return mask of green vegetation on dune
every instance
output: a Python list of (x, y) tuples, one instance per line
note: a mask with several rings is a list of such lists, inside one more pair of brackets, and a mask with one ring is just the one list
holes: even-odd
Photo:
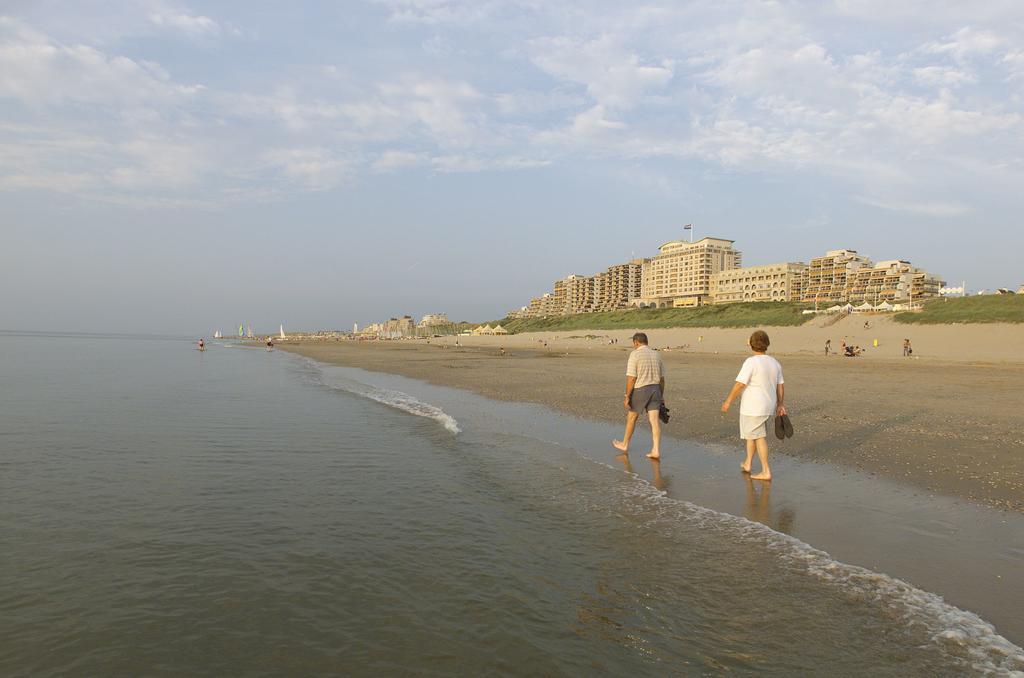
[(931, 300), (926, 303), (921, 311), (895, 314), (895, 320), (902, 323), (924, 324), (981, 323), (1024, 323), (1024, 295), (986, 295), (960, 298), (948, 298)]
[(512, 333), (549, 331), (639, 329), (657, 329), (687, 327), (743, 328), (750, 327), (795, 326), (806, 323), (813, 316), (801, 314), (809, 305), (797, 303), (761, 302), (687, 308), (655, 309), (635, 309), (543, 318), (504, 320), (499, 322)]

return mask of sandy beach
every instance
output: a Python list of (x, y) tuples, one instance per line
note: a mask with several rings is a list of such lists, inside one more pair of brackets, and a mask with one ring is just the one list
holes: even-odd
[[(771, 441), (773, 453), (862, 470), (930, 490), (1009, 510), (1024, 511), (1024, 434), (1020, 427), (1020, 412), (1024, 410), (1024, 363), (1017, 352), (1024, 342), (1024, 326), (907, 326), (872, 319), (873, 332), (863, 332), (863, 319), (849, 318), (836, 327), (770, 328), (774, 353), (783, 361), (787, 382), (787, 403), (798, 434), (787, 442)], [(287, 342), (279, 347), (325, 362), (393, 373), (475, 392), (493, 399), (539, 403), (583, 418), (618, 422), (624, 417), (620, 400), (630, 331), (594, 332), (571, 335), (554, 333), (493, 337), (455, 338), (384, 342)], [(668, 374), (666, 399), (674, 415), (665, 433), (677, 439), (737, 444), (735, 413), (723, 415), (718, 411), (742, 360), (747, 330), (649, 330), (652, 345), (663, 350)], [(836, 347), (844, 338), (873, 347), (861, 358), (824, 357), (821, 346), (827, 333)], [(916, 358), (902, 359), (900, 349), (903, 334), (913, 338)]]

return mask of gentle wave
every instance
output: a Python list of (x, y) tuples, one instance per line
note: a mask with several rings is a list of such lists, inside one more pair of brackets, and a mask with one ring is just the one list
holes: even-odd
[[(624, 499), (638, 500), (637, 515), (648, 514), (653, 520), (682, 521), (698, 527), (727, 533), (728, 538), (739, 539), (776, 552), (781, 560), (796, 569), (835, 586), (845, 594), (864, 601), (883, 605), (908, 624), (923, 625), (940, 652), (965, 669), (986, 674), (1024, 677), (1024, 650), (1000, 635), (994, 626), (974, 613), (952, 606), (940, 596), (917, 588), (902, 580), (858, 566), (837, 561), (827, 553), (789, 535), (778, 532), (767, 525), (670, 497), (636, 474), (630, 473), (638, 482), (630, 489), (618, 488)], [(608, 468), (617, 468), (597, 461)]]
[[(627, 487), (619, 486), (618, 490), (628, 506), (633, 506), (638, 517), (664, 521), (670, 526), (679, 522), (724, 533), (727, 538), (742, 540), (776, 552), (779, 558), (793, 568), (833, 585), (844, 594), (866, 602), (883, 605), (909, 625), (922, 625), (939, 651), (961, 669), (984, 674), (1024, 677), (1024, 650), (1000, 635), (994, 626), (974, 613), (949, 604), (941, 596), (925, 591), (897, 578), (836, 560), (827, 553), (789, 535), (779, 532), (764, 524), (671, 497), (635, 473), (629, 473), (637, 482)], [(345, 378), (338, 383), (327, 383), (317, 361), (308, 360), (319, 384), (363, 396), (415, 415), (434, 419), (454, 434), (461, 432), (456, 420), (442, 410), (402, 392), (383, 389)], [(585, 460), (622, 472), (620, 468), (581, 454)]]
[(418, 416), (434, 420), (443, 425), (445, 429), (455, 435), (461, 432), (456, 420), (437, 406), (423, 402), (410, 395), (403, 392), (380, 388), (349, 379), (328, 383), (318, 363), (310, 359), (308, 363), (317, 382), (327, 388), (339, 390), (367, 398), (401, 411)]

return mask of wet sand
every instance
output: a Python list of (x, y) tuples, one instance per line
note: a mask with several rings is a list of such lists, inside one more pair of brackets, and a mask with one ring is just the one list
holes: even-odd
[[(1019, 420), (1024, 407), (1024, 363), (983, 364), (940, 360), (879, 360), (780, 354), (786, 375), (788, 407), (796, 429), (795, 437), (783, 442), (770, 438), (771, 451), (810, 461), (854, 468), (926, 489), (1007, 510), (1024, 511), (1024, 433)], [(545, 349), (536, 336), (521, 335), (501, 341), (508, 355), (501, 356), (495, 339), (460, 340), (477, 345), (454, 347), (454, 340), (375, 342), (289, 342), (278, 347), (325, 362), (399, 374), (436, 384), (473, 391), (494, 399), (537, 403), (586, 419), (620, 422), (624, 414), (621, 403), (628, 346), (625, 340), (609, 346), (606, 338), (549, 340)], [(745, 354), (741, 353), (694, 352), (688, 349), (663, 352), (668, 374), (666, 400), (673, 414), (665, 433), (679, 439), (735, 444), (740, 459), (736, 409), (725, 416), (718, 411)], [(651, 331), (652, 344), (665, 347), (660, 331)]]

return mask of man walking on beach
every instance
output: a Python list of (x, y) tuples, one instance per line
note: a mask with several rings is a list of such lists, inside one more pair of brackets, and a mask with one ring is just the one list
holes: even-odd
[(627, 414), (624, 436), (622, 440), (613, 440), (613, 447), (626, 453), (638, 419), (645, 411), (652, 429), (653, 444), (651, 452), (646, 456), (651, 459), (660, 459), (660, 428), (659, 413), (663, 400), (665, 381), (665, 370), (660, 354), (650, 348), (646, 334), (638, 332), (632, 336), (634, 349), (629, 356), (627, 367), (626, 389), (623, 401)]

